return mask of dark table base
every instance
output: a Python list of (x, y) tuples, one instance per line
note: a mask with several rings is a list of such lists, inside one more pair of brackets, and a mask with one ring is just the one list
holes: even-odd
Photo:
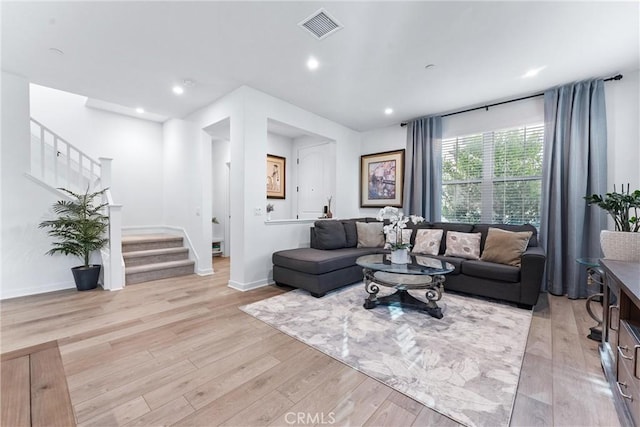
[(405, 307), (425, 311), (431, 316), (435, 318), (441, 319), (443, 316), (441, 308), (437, 306), (431, 307), (426, 303), (412, 296), (405, 290), (397, 290), (396, 292), (388, 296), (380, 297), (373, 301), (366, 299), (363, 307), (366, 309), (371, 309), (379, 305), (390, 306), (396, 306)]

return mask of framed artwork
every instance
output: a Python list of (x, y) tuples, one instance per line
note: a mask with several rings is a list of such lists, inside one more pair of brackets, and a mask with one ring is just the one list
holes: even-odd
[(371, 154), (361, 156), (360, 173), (360, 181), (361, 207), (383, 207), (387, 206), (402, 207), (404, 167), (404, 158), (405, 150), (393, 151)]
[(267, 174), (266, 179), (267, 199), (285, 199), (286, 177), (286, 158), (269, 154), (267, 154)]

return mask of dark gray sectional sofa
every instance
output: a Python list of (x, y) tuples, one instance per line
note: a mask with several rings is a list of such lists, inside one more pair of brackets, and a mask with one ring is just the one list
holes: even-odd
[[(536, 304), (541, 286), (546, 259), (543, 249), (538, 245), (537, 230), (532, 225), (482, 224), (444, 223), (432, 223), (408, 224), (414, 229), (411, 239), (413, 245), (417, 228), (436, 228), (444, 230), (439, 253), (435, 258), (445, 260), (454, 266), (455, 270), (446, 276), (445, 291), (450, 290), (509, 301), (524, 307), (530, 307)], [(315, 226), (310, 229), (311, 237), (310, 248), (300, 248), (275, 252), (272, 257), (273, 265), (273, 279), (277, 283), (307, 290), (314, 296), (321, 297), (327, 292), (363, 279), (362, 268), (355, 264), (357, 258), (363, 255), (389, 252), (383, 248), (357, 247), (357, 239), (355, 222), (374, 222), (375, 218), (360, 218), (360, 219), (316, 221)], [(521, 257), (521, 266), (517, 267), (478, 260), (471, 260), (443, 255), (446, 250), (446, 232), (451, 231), (481, 233), (481, 250), (483, 250), (489, 226), (511, 231), (529, 231), (533, 233), (526, 250)]]

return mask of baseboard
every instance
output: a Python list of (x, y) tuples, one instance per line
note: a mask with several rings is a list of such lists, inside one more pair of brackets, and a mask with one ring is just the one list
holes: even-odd
[(4, 300), (26, 296), (57, 291), (71, 289), (76, 289), (75, 283), (73, 281), (69, 282), (62, 282), (54, 283), (36, 287), (18, 289), (14, 290), (6, 291), (3, 290), (0, 296), (0, 300)]
[(212, 275), (214, 274), (214, 270), (211, 268), (207, 268), (203, 269), (198, 269), (196, 270), (196, 274), (199, 276), (205, 276)]
[(228, 287), (236, 290), (243, 291), (243, 292), (267, 286), (274, 283), (268, 279), (263, 279), (257, 281), (246, 283), (242, 283), (231, 280), (230, 279), (228, 283)]

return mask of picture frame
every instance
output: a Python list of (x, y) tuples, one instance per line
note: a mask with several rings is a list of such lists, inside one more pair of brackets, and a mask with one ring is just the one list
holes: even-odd
[(361, 207), (383, 207), (387, 206), (398, 207), (402, 207), (404, 183), (404, 169), (405, 149), (362, 155), (360, 163), (360, 185)]
[(286, 158), (270, 154), (267, 154), (266, 185), (267, 195), (267, 199), (286, 199)]

